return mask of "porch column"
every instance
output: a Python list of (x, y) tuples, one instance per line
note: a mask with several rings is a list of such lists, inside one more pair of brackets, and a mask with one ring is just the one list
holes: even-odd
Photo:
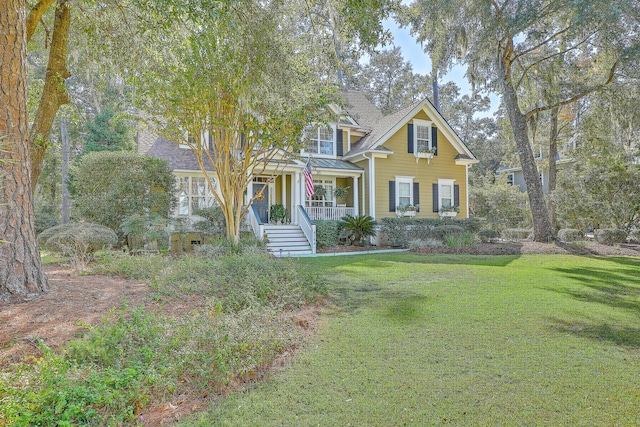
[(301, 202), (301, 172), (295, 172), (292, 183), (292, 215), (292, 223), (297, 224), (299, 223), (298, 218), (298, 214), (297, 205), (303, 204)]
[(286, 209), (287, 203), (287, 197), (286, 178), (286, 174), (283, 172), (281, 176), (282, 184), (281, 188), (282, 190), (282, 204)]
[(358, 197), (359, 199), (358, 177), (354, 175), (353, 180), (353, 186), (354, 192), (353, 196), (354, 204), (354, 216), (358, 216), (359, 214), (359, 202)]

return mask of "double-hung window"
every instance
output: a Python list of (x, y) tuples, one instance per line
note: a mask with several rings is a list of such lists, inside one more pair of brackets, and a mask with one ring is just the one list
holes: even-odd
[(413, 205), (413, 178), (405, 177), (396, 177), (396, 206), (402, 206)]
[(433, 149), (432, 139), (431, 122), (426, 121), (422, 120), (414, 119), (413, 123), (414, 125), (414, 153), (421, 153), (429, 151)]
[(305, 127), (304, 131), (305, 147), (304, 151), (307, 153), (330, 156), (335, 156), (335, 144), (336, 146), (335, 130), (333, 126), (320, 124), (320, 125), (313, 124)]
[(439, 200), (439, 210), (455, 207), (454, 190), (454, 180), (439, 179), (438, 182), (439, 190), (438, 188)]
[(177, 211), (177, 216), (190, 216), (195, 215), (195, 211), (213, 206), (216, 203), (215, 198), (204, 177), (186, 176), (178, 176), (176, 180), (178, 204)]

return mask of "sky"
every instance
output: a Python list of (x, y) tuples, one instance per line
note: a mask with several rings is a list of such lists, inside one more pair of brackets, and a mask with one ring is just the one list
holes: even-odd
[[(384, 21), (384, 26), (391, 31), (394, 39), (394, 45), (401, 48), (404, 59), (412, 64), (414, 73), (425, 74), (431, 74), (431, 62), (429, 57), (411, 35), (408, 28), (400, 28), (393, 19), (388, 19)], [(471, 90), (471, 86), (464, 76), (466, 70), (464, 66), (460, 65), (456, 65), (444, 76), (440, 78), (440, 82), (454, 81), (460, 88), (461, 94), (470, 94)], [(477, 115), (476, 117), (491, 116), (498, 108), (500, 101), (498, 96), (494, 93), (490, 94), (491, 104), (490, 112)]]

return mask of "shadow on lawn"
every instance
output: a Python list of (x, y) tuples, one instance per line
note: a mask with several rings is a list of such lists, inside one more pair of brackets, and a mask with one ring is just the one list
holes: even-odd
[(640, 316), (640, 262), (636, 261), (633, 268), (591, 268), (587, 267), (573, 268), (557, 268), (553, 270), (561, 273), (582, 285), (582, 287), (575, 286), (562, 289), (549, 288), (549, 290), (567, 295), (581, 301), (603, 304), (611, 307), (630, 311), (634, 314)]
[[(605, 260), (615, 264), (610, 268), (594, 267), (566, 268), (557, 268), (553, 269), (580, 285), (570, 285), (562, 289), (549, 287), (548, 290), (566, 295), (580, 301), (605, 305), (615, 309), (624, 311), (640, 318), (640, 259), (611, 257)], [(551, 319), (556, 325), (553, 329), (597, 340), (610, 342), (618, 345), (635, 348), (640, 348), (640, 329), (628, 326), (587, 321), (570, 321), (559, 319)]]
[[(320, 261), (324, 266), (333, 267), (352, 266), (356, 267), (360, 266), (370, 268), (376, 268), (380, 269), (397, 267), (397, 264), (441, 264), (464, 265), (506, 267), (522, 255), (480, 255), (458, 254), (416, 254), (408, 252), (394, 254), (373, 254), (338, 257), (328, 257)], [(317, 260), (315, 264), (319, 264)]]
[(640, 329), (636, 328), (615, 326), (607, 324), (596, 324), (585, 322), (570, 322), (557, 318), (551, 320), (556, 324), (550, 329), (564, 333), (570, 333), (579, 336), (603, 342), (607, 342), (624, 347), (636, 349), (640, 348)]

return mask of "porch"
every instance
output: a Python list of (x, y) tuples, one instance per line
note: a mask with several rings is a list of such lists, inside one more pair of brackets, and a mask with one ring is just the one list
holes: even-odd
[(309, 217), (312, 221), (319, 220), (340, 220), (344, 217), (348, 215), (354, 216), (356, 213), (355, 207), (337, 206), (333, 207), (321, 206), (306, 206), (305, 208)]

